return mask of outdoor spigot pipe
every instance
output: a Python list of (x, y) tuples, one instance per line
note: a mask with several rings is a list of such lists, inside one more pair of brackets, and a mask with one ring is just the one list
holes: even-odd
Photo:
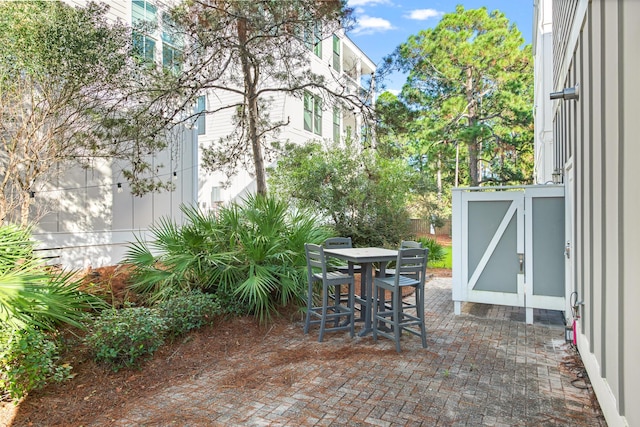
[(577, 84), (572, 88), (566, 88), (559, 92), (553, 92), (549, 95), (551, 100), (559, 99), (566, 100), (579, 100), (579, 85)]

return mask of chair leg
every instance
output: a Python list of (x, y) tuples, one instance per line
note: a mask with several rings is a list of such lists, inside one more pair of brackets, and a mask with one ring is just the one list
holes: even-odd
[[(337, 285), (333, 287), (334, 303), (334, 312), (338, 312), (342, 296), (341, 291), (342, 288), (341, 285)], [(340, 317), (335, 317), (334, 322), (334, 327), (338, 326), (340, 321)]]
[(323, 297), (321, 319), (319, 337), (318, 342), (322, 342), (325, 330), (325, 326), (326, 322), (328, 305), (328, 294), (329, 290), (327, 286), (323, 286)]
[[(373, 308), (372, 321), (372, 335), (374, 342), (377, 342), (378, 330), (378, 325), (377, 314), (379, 309), (379, 305), (375, 303), (374, 304)], [(372, 292), (377, 298), (378, 302), (380, 299), (380, 288), (374, 285)]]
[(351, 281), (348, 286), (348, 303), (349, 311), (350, 333), (350, 337), (353, 338), (355, 334), (355, 306), (354, 302), (355, 284)]
[(417, 287), (416, 290), (416, 308), (418, 317), (420, 321), (419, 325), (421, 333), (422, 348), (427, 348), (426, 335), (426, 328), (424, 322), (424, 291), (421, 287)]
[(401, 351), (400, 345), (401, 329), (401, 311), (399, 306), (401, 303), (401, 288), (398, 287), (393, 290), (392, 298), (393, 302), (393, 318), (394, 338), (396, 346), (396, 350), (399, 354)]
[(313, 284), (309, 282), (308, 290), (307, 307), (306, 318), (304, 328), (304, 334), (308, 334), (310, 325), (311, 317), (313, 306)]
[[(393, 298), (394, 319), (398, 319), (396, 321), (399, 326), (402, 322), (403, 310), (402, 304), (403, 306), (402, 297), (402, 288), (397, 288), (393, 294), (392, 298)], [(402, 328), (398, 327), (399, 330), (398, 333), (400, 337), (402, 334)]]

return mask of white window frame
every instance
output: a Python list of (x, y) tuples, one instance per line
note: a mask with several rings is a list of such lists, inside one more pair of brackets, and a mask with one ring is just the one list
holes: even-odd
[(312, 132), (320, 136), (322, 135), (322, 102), (320, 97), (311, 93), (312, 92), (304, 91), (303, 108), (303, 121), (304, 129), (310, 132)]

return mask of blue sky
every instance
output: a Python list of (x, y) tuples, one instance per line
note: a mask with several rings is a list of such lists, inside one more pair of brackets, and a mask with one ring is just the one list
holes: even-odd
[[(509, 20), (514, 23), (522, 33), (527, 44), (532, 42), (533, 0), (349, 0), (348, 5), (353, 8), (356, 21), (356, 25), (348, 34), (360, 49), (376, 64), (380, 64), (382, 59), (413, 34), (417, 34), (420, 30), (433, 27), (437, 24), (444, 13), (454, 12), (457, 4), (461, 4), (467, 9), (475, 9), (485, 6), (489, 11), (498, 10), (504, 13)], [(405, 80), (404, 76), (398, 74), (392, 76), (391, 80), (386, 82), (387, 89), (395, 92), (400, 90)]]

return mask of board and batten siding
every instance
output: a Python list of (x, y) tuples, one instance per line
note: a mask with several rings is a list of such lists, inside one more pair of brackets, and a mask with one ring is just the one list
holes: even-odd
[[(553, 29), (554, 33), (553, 54), (554, 58), (563, 58), (568, 48), (568, 42), (575, 13), (579, 0), (562, 0), (553, 2), (552, 10), (554, 22)], [(559, 68), (561, 65), (561, 61), (554, 61), (554, 87), (558, 87), (558, 80), (560, 77)]]
[(640, 156), (640, 127), (639, 112), (640, 82), (636, 76), (640, 67), (640, 26), (636, 25), (640, 12), (640, 2), (633, 0), (555, 0), (553, 6), (553, 20), (554, 92), (579, 85), (580, 100), (554, 101), (554, 166), (571, 171), (573, 185), (567, 188), (574, 200), (572, 242), (574, 290), (582, 304), (580, 308), (578, 347), (608, 424), (612, 426), (640, 426), (640, 407), (637, 403), (636, 384), (640, 383), (640, 367), (637, 362), (640, 351), (640, 311), (636, 306), (640, 298), (640, 244), (640, 221), (640, 187), (636, 173)]

